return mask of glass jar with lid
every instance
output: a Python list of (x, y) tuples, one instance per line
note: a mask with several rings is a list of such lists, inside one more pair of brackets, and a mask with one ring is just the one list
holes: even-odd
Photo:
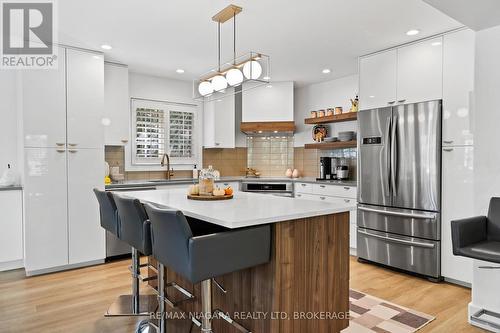
[(215, 171), (212, 166), (213, 165), (209, 165), (208, 169), (204, 169), (200, 170), (199, 181), (199, 194), (202, 195), (212, 195), (214, 188), (215, 180), (216, 176)]

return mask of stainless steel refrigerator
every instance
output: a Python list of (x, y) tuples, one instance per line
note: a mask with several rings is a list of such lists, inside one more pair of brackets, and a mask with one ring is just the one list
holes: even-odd
[(442, 102), (438, 101), (393, 106), (358, 112), (358, 135), (359, 139), (358, 170), (357, 253), (359, 258), (427, 276), (432, 279), (439, 279), (441, 275), (440, 262), (440, 249), (441, 227), (440, 220), (441, 198), (441, 126)]

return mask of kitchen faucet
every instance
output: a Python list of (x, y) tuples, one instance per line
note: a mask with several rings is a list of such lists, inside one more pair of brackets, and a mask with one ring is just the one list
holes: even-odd
[(166, 161), (167, 170), (166, 173), (166, 179), (168, 180), (172, 179), (170, 178), (174, 175), (173, 168), (171, 171), (170, 166), (170, 158), (168, 154), (166, 153), (164, 153), (161, 160), (160, 164), (163, 168), (165, 165), (165, 159)]

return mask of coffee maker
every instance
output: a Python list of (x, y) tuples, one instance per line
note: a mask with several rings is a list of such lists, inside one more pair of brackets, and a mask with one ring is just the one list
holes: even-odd
[(316, 179), (319, 180), (326, 180), (330, 179), (331, 171), (331, 158), (329, 157), (320, 157), (319, 174), (319, 178)]

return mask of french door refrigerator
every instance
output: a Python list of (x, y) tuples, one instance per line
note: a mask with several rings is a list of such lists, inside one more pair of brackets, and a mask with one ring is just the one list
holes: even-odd
[(359, 144), (358, 167), (357, 252), (359, 258), (404, 270), (424, 275), (432, 279), (440, 279), (440, 260), (441, 156), (441, 123), (442, 105), (441, 100), (427, 102), (394, 106), (358, 112), (358, 130)]

